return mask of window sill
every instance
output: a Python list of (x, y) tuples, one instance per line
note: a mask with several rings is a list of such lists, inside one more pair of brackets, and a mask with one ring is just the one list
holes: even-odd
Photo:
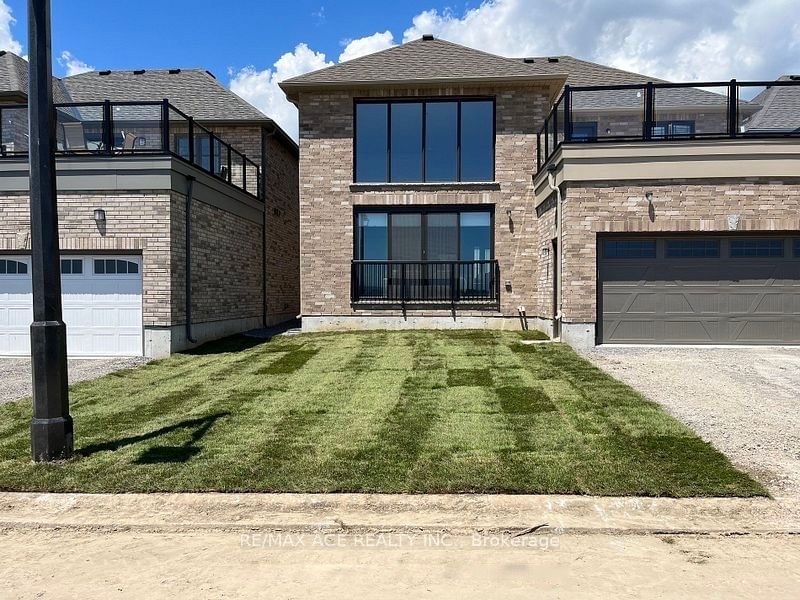
[(421, 182), (417, 183), (350, 183), (350, 191), (355, 192), (364, 192), (377, 191), (381, 192), (392, 191), (493, 191), (500, 191), (500, 184), (497, 182)]

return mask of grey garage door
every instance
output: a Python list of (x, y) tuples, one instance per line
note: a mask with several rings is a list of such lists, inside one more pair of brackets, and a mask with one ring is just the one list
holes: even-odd
[(756, 237), (663, 237), (659, 238), (629, 237), (601, 238), (598, 243), (599, 277), (599, 339), (605, 343), (774, 344), (800, 343), (800, 236), (767, 235)]

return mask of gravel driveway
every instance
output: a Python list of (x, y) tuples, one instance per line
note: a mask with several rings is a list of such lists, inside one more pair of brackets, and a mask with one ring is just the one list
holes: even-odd
[[(32, 391), (31, 359), (0, 358), (0, 404), (31, 395)], [(103, 359), (77, 359), (68, 361), (70, 383), (97, 378), (112, 372), (145, 364), (149, 360), (142, 357), (127, 357), (125, 358)]]
[(654, 348), (602, 346), (585, 354), (597, 365), (665, 407), (667, 411), (694, 429), (702, 437), (730, 457), (732, 461), (766, 485), (774, 496), (800, 497), (800, 348)]

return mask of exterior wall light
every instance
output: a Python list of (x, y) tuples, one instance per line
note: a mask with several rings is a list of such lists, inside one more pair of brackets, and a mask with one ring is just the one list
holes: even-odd
[(96, 223), (99, 224), (106, 222), (106, 214), (104, 209), (94, 209), (93, 213), (93, 217)]
[(507, 216), (510, 218), (512, 214), (512, 210), (511, 208), (507, 208), (506, 211)]
[(653, 193), (648, 191), (648, 192), (645, 193), (645, 197), (648, 202), (649, 206), (653, 204)]

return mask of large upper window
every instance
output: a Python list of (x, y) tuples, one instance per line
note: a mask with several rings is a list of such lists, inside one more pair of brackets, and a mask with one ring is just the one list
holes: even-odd
[(355, 182), (363, 183), (468, 182), (494, 181), (495, 107), (492, 99), (457, 99), (445, 98), (425, 101), (410, 100), (358, 101), (355, 107)]

